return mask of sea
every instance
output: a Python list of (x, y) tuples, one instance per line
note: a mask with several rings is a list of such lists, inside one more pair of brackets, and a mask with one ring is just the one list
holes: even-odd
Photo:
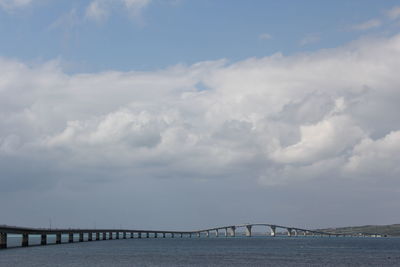
[[(125, 266), (400, 266), (400, 238), (338, 237), (288, 237), (284, 236), (270, 237), (261, 236), (247, 237), (239, 237), (165, 238), (120, 239), (116, 240), (68, 243), (57, 245), (39, 246), (39, 237), (32, 237), (30, 242), (34, 245), (26, 248), (12, 248), (0, 250), (0, 266)], [(9, 246), (18, 246), (20, 242), (20, 237), (9, 236), (8, 240)], [(67, 237), (62, 237), (64, 243)], [(50, 243), (55, 241), (49, 239)]]

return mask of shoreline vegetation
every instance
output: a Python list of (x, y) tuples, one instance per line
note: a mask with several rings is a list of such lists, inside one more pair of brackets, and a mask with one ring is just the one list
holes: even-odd
[(334, 234), (348, 234), (352, 233), (369, 234), (377, 234), (383, 236), (400, 236), (400, 224), (393, 224), (389, 225), (373, 225), (355, 226), (343, 227), (329, 228), (317, 229), (317, 231), (322, 231)]

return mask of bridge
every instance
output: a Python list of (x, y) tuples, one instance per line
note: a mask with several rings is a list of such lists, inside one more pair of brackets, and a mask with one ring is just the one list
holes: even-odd
[[(153, 230), (112, 229), (68, 229), (34, 228), (0, 225), (0, 249), (7, 248), (8, 234), (21, 235), (21, 247), (27, 247), (30, 245), (29, 240), (29, 236), (40, 236), (40, 245), (47, 245), (49, 236), (55, 236), (55, 244), (70, 243), (77, 242), (74, 240), (78, 239), (78, 242), (133, 238), (165, 238), (186, 237), (190, 238), (195, 237), (210, 237), (211, 233), (216, 237), (222, 235), (226, 237), (235, 237), (238, 229), (243, 228), (245, 231), (245, 236), (252, 237), (252, 228), (256, 226), (261, 226), (266, 228), (266, 235), (273, 237), (282, 234), (292, 237), (300, 235), (307, 236), (335, 237), (344, 236), (372, 236), (369, 234), (346, 234), (323, 232), (324, 231), (309, 230), (301, 228), (284, 226), (265, 223), (257, 223), (255, 224), (243, 224), (226, 226), (190, 231), (175, 231)], [(67, 236), (67, 242), (62, 242), (62, 236)]]

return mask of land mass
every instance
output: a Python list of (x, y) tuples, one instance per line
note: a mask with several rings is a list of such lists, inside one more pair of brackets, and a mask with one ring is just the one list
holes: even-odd
[(344, 227), (332, 228), (318, 229), (318, 231), (322, 231), (335, 234), (375, 234), (383, 236), (400, 236), (400, 224), (393, 224), (391, 225), (370, 225), (358, 226)]

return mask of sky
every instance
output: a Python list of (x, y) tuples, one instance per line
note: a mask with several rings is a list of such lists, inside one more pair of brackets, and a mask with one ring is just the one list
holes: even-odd
[(400, 51), (400, 2), (367, 0), (319, 1), (212, 0), (0, 0), (0, 196), (1, 224), (40, 227), (78, 227), (186, 230), (245, 223), (268, 223), (308, 228), (399, 223), (400, 183)]

